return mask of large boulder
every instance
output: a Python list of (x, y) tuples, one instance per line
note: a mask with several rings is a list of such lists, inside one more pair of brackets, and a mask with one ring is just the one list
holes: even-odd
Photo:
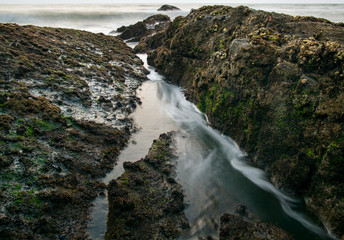
[(162, 43), (156, 49), (148, 53), (148, 62), (152, 65), (170, 81), (182, 86), (188, 99), (194, 102), (200, 110), (206, 113), (212, 126), (233, 138), (251, 158), (254, 165), (266, 170), (275, 185), (287, 191), (306, 197), (308, 206), (324, 223), (326, 227), (340, 236), (344, 235), (344, 201), (344, 161), (343, 157), (344, 141), (344, 126), (343, 122), (344, 112), (344, 24), (312, 17), (294, 17), (287, 15), (254, 10), (246, 7), (207, 6), (191, 12), (187, 17), (177, 17), (161, 35), (147, 37), (146, 41)]

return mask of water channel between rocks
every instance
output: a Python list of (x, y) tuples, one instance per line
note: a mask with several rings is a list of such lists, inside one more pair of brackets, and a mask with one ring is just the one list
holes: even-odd
[[(145, 62), (145, 66), (150, 70), (149, 81), (144, 82), (137, 92), (137, 96), (141, 99), (142, 103), (131, 116), (139, 130), (132, 135), (132, 140), (122, 152), (117, 163), (114, 168), (103, 180), (106, 184), (115, 179), (123, 173), (123, 161), (137, 161), (146, 155), (153, 141), (162, 133), (170, 131), (176, 131), (178, 157), (177, 162), (177, 179), (182, 184), (185, 191), (185, 199), (187, 206), (185, 213), (192, 229), (179, 239), (197, 239), (201, 237), (211, 236), (216, 240), (218, 236), (219, 218), (224, 213), (233, 213), (235, 208), (239, 204), (243, 204), (263, 221), (275, 223), (294, 235), (295, 239), (332, 239), (321, 228), (313, 224), (303, 213), (302, 203), (291, 198), (282, 193), (266, 180), (264, 172), (247, 164), (244, 155), (234, 141), (211, 128), (207, 124), (206, 117), (191, 103), (185, 99), (182, 91), (179, 87), (163, 82), (163, 77), (156, 73), (153, 68), (147, 66), (146, 55), (138, 55)], [(92, 221), (88, 230), (90, 236), (93, 240), (104, 239), (106, 228), (106, 218), (108, 210), (107, 196), (100, 196), (95, 200), (92, 215)]]

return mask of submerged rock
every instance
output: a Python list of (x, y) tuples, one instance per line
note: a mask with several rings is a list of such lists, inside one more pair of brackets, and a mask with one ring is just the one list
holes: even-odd
[(173, 239), (177, 239), (184, 230), (188, 228), (188, 223), (183, 211), (185, 207), (183, 200), (184, 198), (181, 185), (174, 180), (175, 172), (174, 166), (176, 157), (174, 154), (172, 132), (165, 134), (161, 134), (159, 138), (154, 141), (146, 157), (134, 163), (124, 162), (125, 171), (117, 180), (112, 180), (108, 186), (109, 212), (108, 217), (106, 239)]
[[(142, 62), (120, 38), (70, 29), (45, 28), (32, 26), (21, 26), (14, 24), (0, 24), (0, 193), (0, 239), (87, 239), (86, 230), (89, 218), (89, 211), (95, 197), (104, 191), (105, 187), (98, 179), (110, 171), (116, 161), (120, 151), (126, 144), (133, 129), (131, 120), (125, 117), (139, 100), (133, 96), (137, 87), (146, 79)], [(109, 106), (117, 103), (122, 104), (116, 111)]]
[(169, 5), (165, 4), (167, 5), (163, 5), (156, 11), (171, 11), (180, 10), (179, 8), (172, 5)]
[(146, 38), (145, 42), (161, 43), (157, 45), (152, 44), (146, 49), (156, 49), (148, 53), (148, 62), (152, 65), (170, 81), (182, 86), (188, 99), (194, 102), (200, 110), (206, 113), (212, 126), (235, 139), (242, 149), (247, 152), (256, 166), (265, 169), (276, 186), (306, 197), (309, 209), (317, 214), (328, 229), (341, 237), (344, 233), (344, 201), (344, 179), (343, 140), (344, 94), (344, 27), (342, 23), (333, 23), (327, 20), (310, 17), (294, 17), (282, 14), (258, 11), (242, 6), (235, 8), (224, 6), (207, 6), (191, 12), (187, 17), (177, 17), (164, 32)]
[(276, 240), (291, 240), (295, 238), (291, 237), (288, 233), (272, 224), (268, 223), (261, 222), (256, 219), (250, 214), (247, 211), (245, 206), (238, 206), (237, 210), (235, 214), (223, 214), (220, 219), (220, 225), (219, 240), (233, 240), (242, 239), (249, 240), (253, 239)]

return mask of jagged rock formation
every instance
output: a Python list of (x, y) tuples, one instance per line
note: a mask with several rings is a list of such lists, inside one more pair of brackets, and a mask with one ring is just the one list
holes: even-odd
[(167, 4), (162, 6), (156, 11), (173, 11), (180, 10), (179, 8), (172, 5), (167, 5)]
[(140, 21), (132, 25), (128, 26), (123, 26), (117, 29), (116, 32), (122, 33), (118, 36), (124, 40), (128, 40), (128, 38), (130, 42), (138, 42), (143, 37), (155, 34), (157, 32), (162, 30), (166, 28), (170, 22), (170, 18), (166, 15), (158, 14), (149, 17), (142, 21)]
[(344, 235), (344, 173), (344, 130), (344, 45), (344, 24), (311, 17), (293, 17), (287, 15), (254, 10), (244, 7), (207, 6), (193, 11), (186, 17), (177, 17), (164, 32), (146, 39), (148, 49), (158, 47), (149, 43), (160, 43), (159, 47), (149, 53), (149, 63), (155, 66), (157, 71), (165, 75), (167, 79), (184, 87), (187, 97), (206, 113), (213, 127), (219, 129), (236, 140), (242, 149), (247, 152), (255, 165), (266, 170), (275, 184), (284, 189), (307, 197), (307, 204), (310, 210), (315, 212), (329, 229), (340, 236)]
[(30, 26), (20, 26), (13, 24), (0, 24), (0, 207), (0, 239), (87, 239), (86, 231), (89, 211), (93, 200), (106, 188), (98, 179), (111, 169), (117, 158), (120, 150), (126, 145), (132, 129), (132, 121), (126, 117), (140, 101), (134, 95), (136, 89), (146, 77), (142, 62), (120, 38), (69, 29), (45, 28)]
[(182, 231), (188, 228), (188, 223), (183, 211), (185, 207), (183, 200), (184, 198), (181, 185), (177, 183), (174, 178), (175, 174), (174, 165), (175, 158), (173, 144), (172, 133), (161, 134), (159, 138), (154, 141), (146, 157), (134, 163), (128, 162), (124, 163), (125, 172), (116, 180), (112, 180), (108, 186), (109, 210), (106, 239), (148, 239), (176, 239), (181, 235)]

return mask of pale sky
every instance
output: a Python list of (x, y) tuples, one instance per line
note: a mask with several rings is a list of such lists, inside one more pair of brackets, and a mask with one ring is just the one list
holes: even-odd
[(118, 3), (125, 4), (123, 3), (130, 4), (148, 4), (152, 3), (157, 4), (184, 4), (188, 3), (199, 4), (246, 4), (244, 3), (251, 4), (265, 4), (263, 3), (272, 4), (332, 4), (344, 4), (344, 0), (283, 0), (217, 0), (213, 1), (209, 0), (148, 0), (144, 1), (134, 0), (77, 0), (53, 0), (49, 1), (45, 0), (0, 0), (0, 4), (114, 4)]

